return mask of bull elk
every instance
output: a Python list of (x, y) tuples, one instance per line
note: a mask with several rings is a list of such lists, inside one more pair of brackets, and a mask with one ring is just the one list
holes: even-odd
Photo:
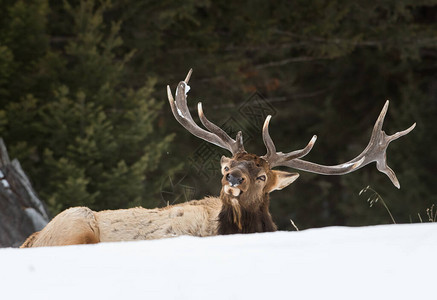
[(374, 126), (370, 141), (364, 151), (352, 160), (339, 165), (327, 166), (310, 162), (302, 159), (312, 148), (316, 140), (315, 135), (303, 149), (287, 153), (277, 152), (275, 145), (269, 133), (270, 115), (266, 119), (261, 133), (268, 152), (262, 156), (248, 153), (244, 150), (242, 133), (238, 132), (234, 141), (228, 134), (205, 117), (201, 103), (198, 104), (198, 114), (201, 122), (207, 130), (201, 128), (194, 121), (187, 106), (188, 84), (192, 71), (191, 69), (186, 78), (178, 84), (174, 100), (171, 90), (167, 85), (168, 98), (173, 115), (180, 124), (192, 134), (204, 140), (227, 150), (232, 154), (230, 158), (223, 156), (221, 160), (222, 185), (220, 197), (208, 197), (162, 208), (148, 209), (139, 207), (129, 209), (109, 210), (96, 212), (86, 207), (69, 208), (56, 216), (44, 229), (31, 235), (21, 247), (53, 246), (105, 242), (156, 239), (183, 235), (206, 236), (240, 233), (271, 232), (277, 229), (269, 211), (269, 193), (275, 190), (280, 190), (288, 186), (298, 178), (299, 174), (276, 170), (273, 168), (281, 166), (326, 175), (341, 175), (355, 171), (374, 161), (378, 170), (386, 174), (397, 188), (401, 188), (395, 174), (386, 164), (386, 151), (389, 143), (407, 134), (414, 129), (415, 124), (405, 130), (389, 136), (382, 129), (389, 102), (386, 102)]

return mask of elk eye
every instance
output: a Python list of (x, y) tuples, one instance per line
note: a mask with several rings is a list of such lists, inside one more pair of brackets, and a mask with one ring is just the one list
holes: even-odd
[(257, 180), (265, 181), (266, 180), (266, 176), (264, 175), (260, 175), (262, 176), (257, 177)]
[(229, 167), (225, 166), (224, 170), (227, 171), (229, 171)]

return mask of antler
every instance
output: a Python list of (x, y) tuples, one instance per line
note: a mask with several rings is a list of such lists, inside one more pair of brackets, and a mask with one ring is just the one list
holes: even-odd
[(236, 140), (232, 139), (227, 133), (207, 119), (204, 115), (201, 102), (198, 103), (198, 114), (202, 124), (210, 131), (207, 131), (199, 127), (194, 121), (187, 106), (187, 94), (190, 88), (188, 83), (192, 73), (192, 69), (190, 69), (184, 81), (182, 81), (178, 84), (175, 95), (176, 101), (174, 99), (169, 86), (167, 84), (167, 89), (168, 99), (174, 116), (177, 121), (192, 134), (206, 141), (228, 150), (234, 155), (240, 152), (245, 152), (244, 148), (241, 130), (237, 133)]
[(386, 156), (386, 151), (389, 143), (411, 132), (417, 124), (415, 123), (407, 129), (389, 136), (382, 130), (383, 122), (389, 106), (389, 101), (387, 100), (374, 126), (369, 143), (362, 153), (353, 159), (345, 163), (332, 166), (325, 166), (299, 159), (307, 154), (312, 148), (316, 139), (315, 135), (305, 148), (285, 154), (281, 152), (277, 153), (273, 142), (269, 134), (268, 127), (271, 116), (267, 116), (263, 129), (263, 139), (267, 149), (267, 153), (263, 158), (268, 161), (272, 168), (276, 166), (284, 166), (325, 175), (340, 175), (352, 172), (372, 162), (376, 162), (377, 169), (381, 172), (386, 174), (397, 188), (401, 188), (399, 182), (393, 170), (387, 165)]
[(260, 157), (269, 162), (270, 167), (272, 168), (276, 166), (281, 166), (285, 162), (293, 159), (300, 158), (304, 156), (310, 152), (316, 141), (317, 137), (315, 134), (305, 148), (288, 153), (276, 152), (276, 148), (272, 139), (269, 133), (268, 127), (271, 119), (271, 115), (268, 115), (263, 126), (263, 140), (266, 147), (267, 151), (266, 155)]

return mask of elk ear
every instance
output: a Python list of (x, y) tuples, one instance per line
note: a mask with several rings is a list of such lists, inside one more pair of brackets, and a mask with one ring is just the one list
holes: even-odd
[(223, 155), (221, 158), (220, 164), (223, 166), (223, 164), (224, 164), (228, 163), (231, 159)]
[(270, 181), (272, 181), (268, 187), (267, 186), (268, 190), (267, 192), (269, 193), (275, 190), (281, 190), (286, 187), (292, 183), (299, 177), (299, 173), (291, 173), (283, 171), (271, 170), (273, 176)]
[(227, 165), (229, 169), (229, 163), (231, 159), (225, 156), (222, 156), (221, 159), (220, 163), (221, 167), (221, 171), (222, 175), (224, 175), (226, 171), (225, 169)]

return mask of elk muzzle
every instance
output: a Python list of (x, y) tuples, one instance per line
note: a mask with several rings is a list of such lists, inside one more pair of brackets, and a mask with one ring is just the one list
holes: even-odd
[(244, 178), (238, 175), (228, 173), (226, 176), (226, 181), (229, 182), (229, 183), (231, 187), (235, 187), (241, 184), (244, 180)]
[(234, 170), (224, 175), (222, 182), (224, 190), (225, 193), (234, 197), (238, 197), (243, 192), (245, 184), (245, 179), (241, 171), (239, 170)]

